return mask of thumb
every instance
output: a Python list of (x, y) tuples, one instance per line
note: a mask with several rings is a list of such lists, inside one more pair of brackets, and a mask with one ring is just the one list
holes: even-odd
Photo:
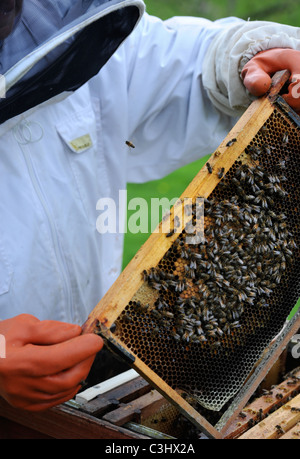
[(252, 95), (256, 97), (260, 97), (267, 93), (270, 88), (272, 84), (272, 80), (269, 74), (259, 67), (255, 65), (249, 65), (245, 66), (242, 72), (242, 76), (245, 86)]

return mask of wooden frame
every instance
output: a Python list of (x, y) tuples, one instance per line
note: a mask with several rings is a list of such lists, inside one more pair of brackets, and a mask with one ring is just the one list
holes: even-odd
[[(210, 173), (205, 166), (195, 178), (172, 209), (168, 218), (164, 219), (159, 226), (158, 230), (153, 233), (107, 293), (92, 312), (83, 326), (83, 333), (94, 332), (99, 333), (105, 340), (107, 346), (124, 359), (184, 414), (191, 421), (207, 435), (214, 438), (222, 438), (228, 426), (237, 413), (244, 405), (286, 346), (293, 335), (300, 326), (300, 314), (295, 315), (294, 319), (284, 328), (280, 336), (266, 350), (256, 369), (217, 426), (213, 426), (190, 405), (178, 392), (174, 390), (114, 336), (110, 329), (118, 318), (126, 306), (143, 284), (141, 273), (151, 267), (156, 266), (178, 237), (178, 233), (174, 233), (171, 237), (166, 238), (164, 227), (173, 227), (176, 216), (180, 215), (182, 199), (199, 197), (208, 198), (221, 180), (217, 172)], [(226, 174), (272, 114), (279, 93), (290, 76), (289, 72), (285, 71), (275, 75), (270, 93), (266, 96), (253, 102), (249, 108), (237, 123), (212, 156), (209, 162), (213, 170), (217, 171), (222, 168)]]

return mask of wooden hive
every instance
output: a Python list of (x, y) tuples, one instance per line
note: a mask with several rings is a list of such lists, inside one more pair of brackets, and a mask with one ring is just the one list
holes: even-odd
[(272, 388), (262, 390), (260, 395), (250, 402), (245, 407), (231, 424), (224, 435), (225, 439), (300, 439), (300, 368), (295, 368), (278, 384), (271, 387)]
[[(291, 320), (287, 320), (299, 297), (299, 249), (300, 245), (299, 222), (299, 135), (300, 118), (285, 102), (279, 94), (289, 77), (288, 72), (282, 72), (274, 77), (270, 93), (264, 98), (254, 101), (161, 223), (90, 315), (83, 327), (84, 332), (100, 333), (108, 348), (123, 358), (198, 427), (211, 437), (223, 438), (227, 427), (249, 398), (299, 327), (299, 314), (295, 314)], [(209, 420), (213, 411), (215, 419), (213, 423)]]
[[(73, 400), (41, 413), (31, 413), (14, 408), (0, 398), (0, 439), (74, 439), (139, 440), (150, 439), (159, 443), (163, 440), (193, 441), (207, 438), (196, 429), (160, 394), (155, 390), (142, 377), (138, 376), (116, 387), (114, 378), (105, 382), (102, 388), (99, 384), (82, 392)], [(300, 367), (292, 369), (284, 378), (280, 376), (275, 386), (263, 383), (259, 388), (255, 397), (238, 413), (224, 433), (224, 439), (300, 439)]]

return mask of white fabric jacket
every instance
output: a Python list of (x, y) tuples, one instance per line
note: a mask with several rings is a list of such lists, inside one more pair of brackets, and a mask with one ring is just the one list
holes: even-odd
[[(82, 324), (107, 290), (119, 275), (122, 260), (123, 234), (101, 234), (97, 231), (96, 222), (99, 215), (97, 204), (100, 198), (109, 197), (119, 203), (119, 190), (125, 190), (127, 182), (142, 182), (160, 178), (181, 166), (213, 151), (228, 132), (234, 121), (226, 111), (214, 106), (212, 102), (219, 97), (230, 105), (230, 95), (226, 94), (229, 83), (225, 74), (221, 87), (214, 83), (222, 78), (216, 69), (214, 42), (224, 34), (230, 34), (230, 28), (241, 30), (249, 24), (235, 18), (229, 18), (213, 23), (205, 19), (177, 18), (164, 22), (145, 14), (139, 25), (103, 68), (98, 75), (74, 93), (63, 94), (4, 123), (0, 128), (1, 177), (0, 184), (0, 318), (5, 319), (24, 312), (32, 314), (41, 319), (52, 319)], [(299, 46), (298, 29), (284, 27), (283, 46)], [(231, 58), (237, 69), (231, 68), (237, 78), (240, 60), (245, 57), (240, 48), (239, 54)], [(125, 144), (126, 139), (132, 141), (136, 148), (132, 149)], [(239, 91), (245, 104), (245, 92), (241, 84)], [(223, 52), (228, 52), (227, 43), (223, 40)], [(204, 86), (205, 82), (212, 87), (209, 94)], [(249, 41), (242, 48), (249, 53)], [(261, 28), (258, 36), (263, 39)], [(244, 38), (240, 34), (236, 41)]]

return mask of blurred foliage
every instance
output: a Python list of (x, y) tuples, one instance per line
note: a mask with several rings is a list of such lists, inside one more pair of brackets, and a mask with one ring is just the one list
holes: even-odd
[[(125, 236), (125, 245), (123, 266), (125, 267), (134, 256), (143, 243), (146, 241), (150, 234), (153, 215), (151, 215), (151, 199), (156, 198), (160, 199), (167, 198), (170, 202), (175, 198), (179, 198), (190, 183), (204, 165), (208, 158), (206, 157), (196, 162), (179, 169), (163, 179), (142, 184), (129, 184), (127, 189), (128, 193), (128, 202), (132, 199), (136, 197), (142, 198), (146, 200), (148, 204), (148, 233), (140, 232), (134, 234), (131, 232), (127, 232)], [(139, 208), (132, 211), (128, 210), (128, 220), (135, 215), (140, 215), (144, 222), (146, 218)], [(161, 217), (165, 212), (161, 211)], [(136, 225), (140, 225), (139, 221)], [(165, 211), (170, 210), (166, 208)]]
[(176, 15), (194, 15), (203, 17), (214, 20), (229, 16), (236, 16), (246, 20), (250, 19), (254, 20), (273, 21), (291, 25), (298, 27), (300, 20), (300, 5), (298, 0), (263, 0), (245, 0), (241, 1), (235, 0), (189, 0), (189, 2), (182, 0), (165, 0), (162, 2), (159, 0), (146, 0), (147, 11), (151, 14), (161, 17), (163, 19)]
[[(146, 6), (149, 13), (157, 16), (163, 19), (178, 15), (193, 16), (198, 16), (213, 20), (219, 19), (223, 17), (234, 16), (247, 20), (273, 21), (298, 27), (300, 20), (300, 3), (296, 0), (287, 0), (283, 1), (277, 0), (245, 0), (241, 1), (235, 0), (187, 0), (145, 0)], [(181, 195), (200, 169), (201, 169), (209, 157), (206, 157), (177, 171), (162, 180), (146, 183), (142, 185), (128, 184), (128, 201), (137, 196), (146, 199), (149, 204), (152, 198), (159, 198), (166, 197), (170, 200)], [(127, 233), (125, 238), (123, 266), (124, 268), (151, 234), (149, 230), (149, 234), (137, 233), (138, 234)], [(300, 300), (292, 312), (290, 318), (297, 311), (300, 306)], [(128, 219), (133, 212), (128, 211)]]
[[(146, 6), (149, 13), (157, 16), (163, 19), (178, 15), (193, 16), (199, 16), (214, 20), (224, 17), (231, 16), (235, 16), (244, 19), (272, 21), (298, 26), (300, 22), (300, 5), (298, 0), (286, 0), (285, 2), (277, 0), (245, 0), (241, 1), (233, 0), (187, 0), (145, 0)], [(151, 198), (157, 198), (166, 197), (170, 200), (181, 195), (208, 158), (206, 157), (199, 161), (175, 172), (169, 176), (161, 180), (147, 183), (142, 185), (128, 184), (128, 201), (134, 197), (141, 197), (150, 202)], [(125, 241), (123, 267), (125, 267), (148, 237), (151, 231), (147, 234), (139, 233), (133, 234), (127, 233), (125, 237)], [(128, 211), (128, 219), (135, 212)]]

